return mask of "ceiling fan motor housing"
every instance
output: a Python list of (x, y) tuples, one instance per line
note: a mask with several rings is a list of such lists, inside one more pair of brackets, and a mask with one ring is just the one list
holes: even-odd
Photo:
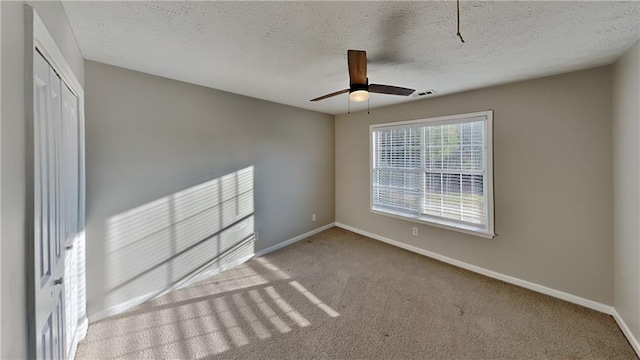
[(355, 91), (363, 90), (368, 91), (369, 86), (368, 79), (367, 77), (365, 84), (351, 83), (350, 84), (349, 94)]

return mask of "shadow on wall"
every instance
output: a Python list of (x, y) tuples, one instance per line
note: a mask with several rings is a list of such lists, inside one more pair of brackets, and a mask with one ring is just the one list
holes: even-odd
[(105, 283), (107, 290), (107, 304), (118, 304), (141, 301), (155, 297), (173, 286), (186, 282), (204, 271), (208, 273), (220, 271), (231, 264), (238, 264), (251, 258), (254, 253), (254, 168), (251, 166), (181, 191), (109, 218), (106, 224), (105, 262), (106, 266)]

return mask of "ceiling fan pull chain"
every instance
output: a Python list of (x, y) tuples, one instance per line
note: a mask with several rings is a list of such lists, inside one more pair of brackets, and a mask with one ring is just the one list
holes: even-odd
[(462, 43), (466, 43), (465, 42), (460, 32), (460, 0), (457, 0), (457, 35), (460, 39)]
[(347, 96), (348, 108), (348, 114), (350, 114), (350, 102), (351, 102), (349, 98)]
[(367, 114), (370, 114), (370, 98), (368, 98), (367, 101)]

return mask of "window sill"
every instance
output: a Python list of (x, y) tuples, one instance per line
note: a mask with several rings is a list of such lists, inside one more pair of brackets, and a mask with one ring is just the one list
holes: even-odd
[(471, 226), (467, 226), (442, 220), (430, 218), (422, 216), (411, 216), (406, 214), (398, 213), (390, 210), (377, 208), (375, 207), (370, 210), (372, 213), (391, 217), (403, 220), (410, 221), (427, 225), (444, 229), (450, 230), (484, 238), (491, 239), (496, 236), (494, 233), (485, 231), (484, 229), (475, 228)]

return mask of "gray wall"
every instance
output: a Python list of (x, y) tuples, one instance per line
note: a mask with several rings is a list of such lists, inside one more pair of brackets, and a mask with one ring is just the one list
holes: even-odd
[[(20, 1), (10, 2), (2, 1), (0, 6), (2, 7), (1, 54), (2, 77), (1, 81), (2, 107), (0, 116), (1, 170), (0, 204), (1, 208), (1, 266), (0, 277), (2, 292), (1, 306), (2, 318), (1, 326), (2, 346), (0, 357), (4, 359), (27, 357), (26, 326), (27, 322), (26, 303), (26, 237), (25, 188), (26, 176), (25, 159), (26, 155), (25, 84), (25, 49), (24, 36), (25, 28), (24, 3)], [(83, 60), (67, 18), (59, 0), (48, 2), (27, 2), (36, 10), (80, 82), (83, 82), (84, 67)]]
[[(259, 251), (334, 221), (334, 120), (332, 116), (268, 102), (119, 68), (87, 60), (85, 64), (86, 76), (87, 261), (88, 312), (90, 316), (150, 291), (165, 288), (177, 279), (167, 275), (166, 271), (179, 271), (169, 248), (164, 259), (148, 259), (152, 252), (163, 248), (173, 235), (115, 235), (114, 227), (130, 214), (143, 214), (130, 221), (141, 223), (143, 229), (147, 222), (163, 221), (151, 212), (162, 213), (152, 204), (161, 204), (166, 199), (172, 199), (200, 184), (206, 188), (221, 177), (252, 167), (254, 207), (250, 210), (259, 239), (255, 245), (255, 251)], [(111, 257), (118, 256), (108, 247), (124, 241), (138, 249), (139, 255), (133, 262), (148, 262), (148, 272), (158, 272), (151, 281), (153, 286), (141, 289), (129, 286), (115, 286), (112, 274), (117, 271), (127, 277)], [(137, 236), (148, 245), (147, 252), (130, 241)], [(162, 223), (161, 227), (180, 231), (181, 224)], [(142, 268), (130, 269), (132, 277), (138, 276)], [(317, 214), (317, 221), (311, 222), (312, 213)], [(157, 270), (168, 263), (171, 269)]]
[[(362, 112), (336, 116), (336, 221), (360, 229), (491, 270), (606, 304), (613, 305), (612, 173), (611, 66), (406, 103), (372, 110), (370, 115)], [(498, 236), (490, 240), (371, 213), (369, 209), (369, 124), (479, 111), (494, 109), (494, 154), (495, 230)], [(414, 225), (419, 228), (419, 236), (413, 238), (411, 229)]]
[(613, 78), (613, 152), (614, 174), (614, 225), (615, 257), (615, 308), (627, 325), (637, 341), (640, 342), (640, 166), (640, 42), (638, 42), (615, 64)]
[[(0, 172), (2, 168), (2, 129), (2, 105), (1, 107), (2, 101), (2, 75), (2, 48), (1, 44), (2, 36), (2, 7), (0, 4)], [(2, 217), (0, 214), (0, 284), (1, 286), (1, 273), (4, 269), (2, 267), (2, 248), (1, 244), (2, 236)], [(2, 193), (2, 177), (0, 173), (0, 213), (1, 215)], [(2, 349), (2, 343), (3, 339), (2, 334), (2, 326), (0, 326), (0, 357), (3, 354)], [(2, 319), (2, 287), (0, 286), (0, 319)]]
[[(2, 81), (2, 64), (2, 46), (0, 45), (0, 172), (1, 170), (2, 158), (1, 153), (2, 155), (2, 135), (1, 137), (2, 131), (1, 121), (2, 115), (2, 85), (1, 87)], [(1, 244), (2, 236), (2, 217), (0, 214), (0, 274), (3, 269), (2, 266), (2, 248)], [(0, 44), (2, 38), (2, 7), (0, 4)], [(2, 177), (0, 174), (0, 212), (1, 214), (2, 194)], [(2, 319), (2, 287), (0, 286), (0, 319)], [(2, 349), (2, 326), (0, 326), (0, 357), (3, 354)], [(1, 274), (0, 276), (0, 284), (1, 286)]]

